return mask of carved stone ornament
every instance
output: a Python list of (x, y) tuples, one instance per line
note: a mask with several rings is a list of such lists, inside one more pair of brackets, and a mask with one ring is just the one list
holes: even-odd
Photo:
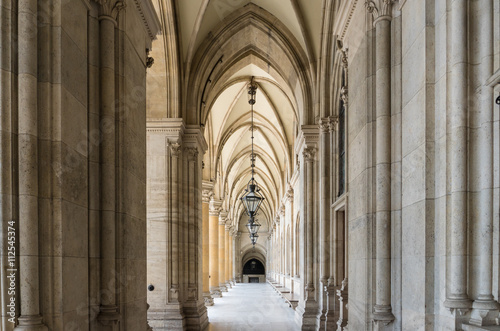
[(325, 134), (329, 133), (330, 129), (330, 122), (328, 118), (321, 118), (319, 122), (319, 127), (321, 132)]
[(336, 131), (337, 129), (338, 123), (339, 119), (338, 121), (338, 116), (332, 116), (328, 119), (330, 119), (330, 130), (332, 131)]
[(310, 161), (308, 162), (314, 161), (315, 152), (315, 148), (309, 147), (310, 148), (306, 148), (303, 150), (303, 154), (305, 161)]
[(374, 19), (374, 26), (378, 21), (385, 20), (392, 20), (392, 4), (393, 0), (365, 0), (365, 6), (368, 12), (372, 14)]
[(117, 19), (118, 15), (121, 10), (125, 9), (126, 5), (123, 1), (111, 0), (94, 0), (96, 3), (100, 5), (99, 12), (100, 19), (102, 19), (102, 17), (107, 17), (111, 18), (115, 21)]
[(190, 148), (185, 148), (185, 150), (188, 156), (188, 158), (190, 161), (194, 161), (196, 160), (199, 153), (198, 149), (194, 147), (188, 147)]
[(289, 188), (286, 194), (286, 197), (289, 202), (292, 202), (294, 198), (294, 192), (293, 188)]
[(211, 198), (214, 194), (214, 192), (210, 190), (203, 190), (202, 193), (202, 202), (205, 203), (209, 203), (211, 199)]
[(341, 98), (344, 104), (344, 106), (347, 106), (348, 102), (348, 90), (347, 86), (342, 86), (340, 93)]
[(344, 45), (342, 41), (341, 40), (337, 40), (337, 47), (342, 56), (341, 61), (343, 67), (346, 68), (348, 67), (348, 47), (344, 47)]
[(177, 157), (180, 155), (181, 149), (181, 145), (178, 143), (170, 143), (168, 146), (170, 147), (171, 155)]

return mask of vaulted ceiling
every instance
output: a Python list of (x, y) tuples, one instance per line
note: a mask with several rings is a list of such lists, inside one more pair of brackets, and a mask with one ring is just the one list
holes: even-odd
[(185, 63), (190, 63), (196, 51), (204, 39), (221, 24), (229, 16), (237, 10), (251, 3), (266, 10), (287, 27), (306, 52), (310, 61), (314, 62), (319, 53), (320, 45), (322, 4), (322, 0), (198, 0), (177, 0), (177, 10), (178, 26), (183, 59)]
[[(323, 0), (158, 0), (157, 6), (164, 14), (167, 7), (175, 8), (176, 34), (182, 85), (185, 89), (184, 115), (191, 123), (195, 119), (202, 125), (209, 149), (204, 159), (205, 166), (203, 177), (215, 183), (216, 197), (224, 201), (223, 208), (228, 211), (234, 226), (245, 232), (246, 217), (240, 199), (251, 177), (250, 157), (251, 151), (251, 116), (247, 93), (248, 85), (253, 76), (258, 88), (254, 111), (254, 140), (256, 159), (255, 177), (266, 199), (258, 219), (262, 224), (261, 233), (267, 232), (281, 206), (281, 199), (286, 193), (295, 168), (294, 141), (306, 110), (312, 107), (311, 87), (314, 83), (315, 67), (320, 51)], [(162, 62), (157, 70), (165, 70), (170, 77), (176, 69), (169, 62), (169, 45), (164, 41), (159, 41), (155, 47), (163, 42), (164, 54), (156, 58)], [(160, 100), (163, 90), (153, 87), (158, 90), (158, 98), (149, 100), (152, 109), (163, 102), (168, 105), (169, 99)], [(158, 78), (157, 73), (153, 71), (147, 79), (153, 81)], [(163, 17), (164, 25), (172, 17)], [(189, 117), (190, 108), (197, 114)]]

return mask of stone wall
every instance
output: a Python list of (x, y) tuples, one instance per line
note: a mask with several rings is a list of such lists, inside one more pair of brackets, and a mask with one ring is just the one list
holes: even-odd
[[(376, 312), (382, 283), (390, 285), (390, 303), (394, 320), (385, 328), (419, 330), (429, 326), (441, 330), (456, 330), (467, 324), (483, 324), (494, 323), (488, 316), (498, 314), (493, 301), (498, 299), (498, 213), (490, 210), (498, 210), (498, 155), (498, 116), (498, 112), (492, 103), (497, 95), (492, 88), (498, 81), (498, 53), (498, 18), (493, 19), (493, 8), (498, 11), (498, 1), (493, 1), (481, 8), (478, 2), (414, 1), (401, 2), (392, 6), (390, 26), (390, 45), (380, 43), (380, 19), (376, 20), (383, 10), (384, 2), (375, 1), (378, 11), (372, 19), (361, 2), (356, 7), (343, 42), (349, 46), (348, 173), (349, 183), (349, 328), (370, 330), (377, 327)], [(377, 274), (377, 264), (382, 260), (377, 246), (389, 244), (378, 240), (378, 209), (380, 196), (378, 159), (381, 147), (376, 130), (381, 130), (377, 109), (380, 104), (380, 91), (390, 87), (390, 189), (391, 223), (387, 230), (390, 235), (390, 273)], [(385, 54), (390, 57), (391, 74), (388, 87), (377, 80), (381, 47), (386, 47)], [(461, 22), (463, 9), (469, 18)], [(463, 29), (463, 25), (469, 25), (469, 35)]]
[[(119, 329), (146, 330), (146, 268), (145, 149), (145, 118), (146, 52), (159, 29), (159, 24), (149, 1), (99, 2), (82, 0), (48, 1), (8, 1), (2, 1), (2, 96), (2, 140), (0, 158), (2, 177), (0, 188), (2, 199), (2, 220), (16, 221), (17, 278), (16, 300), (19, 325), (39, 325), (39, 329), (60, 330), (105, 330), (110, 323)], [(7, 251), (7, 225), (3, 223), (2, 257), (5, 271)], [(2, 305), (2, 330), (12, 330), (15, 326), (7, 320), (6, 307)], [(2, 270), (2, 294), (7, 297), (5, 274)]]

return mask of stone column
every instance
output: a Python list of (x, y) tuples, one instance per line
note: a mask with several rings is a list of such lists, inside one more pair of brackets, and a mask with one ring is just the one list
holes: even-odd
[(391, 304), (391, 184), (391, 34), (392, 0), (378, 0), (376, 1), (366, 1), (367, 10), (373, 14), (376, 39), (376, 46), (375, 53), (376, 57), (375, 66), (376, 74), (375, 85), (376, 95), (375, 100), (376, 112), (376, 195), (375, 210), (376, 214), (375, 237), (376, 242), (375, 261), (375, 276), (376, 280), (375, 303), (373, 317), (376, 328), (381, 329), (394, 320)]
[(209, 256), (210, 264), (209, 262), (210, 283), (209, 281), (211, 295), (215, 298), (221, 298), (221, 293), (219, 285), (219, 217), (221, 201), (216, 200), (212, 197), (210, 204), (209, 215), (209, 237), (210, 243)]
[(238, 229), (235, 229), (235, 248), (234, 252), (235, 256), (235, 261), (236, 281), (237, 283), (241, 283), (242, 279), (241, 278), (241, 271), (242, 273), (241, 266), (241, 232), (238, 231)]
[(471, 154), (470, 158), (471, 174), (470, 186), (472, 198), (471, 223), (472, 228), (471, 245), (471, 282), (471, 288), (470, 293), (473, 299), (470, 323), (479, 326), (496, 325), (496, 319), (499, 313), (497, 304), (492, 294), (492, 280), (493, 224), (493, 185), (494, 181), (493, 170), (493, 98), (493, 89), (486, 83), (493, 73), (493, 0), (470, 1), (471, 14), (467, 15), (472, 19), (470, 44), (472, 69), (471, 74), (471, 91), (475, 94), (471, 97), (474, 102), (470, 118), (471, 128), (470, 140), (471, 144)]
[(229, 268), (230, 262), (230, 253), (229, 255), (230, 249), (230, 238), (229, 240), (230, 225), (227, 224), (231, 222), (228, 220), (226, 221), (225, 230), (225, 280), (226, 288), (231, 288), (230, 277), (230, 272)]
[(330, 250), (330, 238), (329, 234), (330, 212), (332, 200), (330, 194), (330, 118), (322, 118), (319, 123), (320, 135), (320, 196), (319, 232), (320, 232), (319, 250), (320, 258), (320, 279), (323, 289), (320, 296), (320, 310), (318, 313), (318, 323), (320, 329), (324, 329), (326, 320), (328, 301), (327, 293), (328, 285), (328, 281), (330, 274), (329, 270)]
[(225, 258), (225, 246), (226, 242), (225, 237), (225, 226), (227, 215), (227, 211), (221, 211), (219, 215), (219, 248), (218, 246), (219, 254), (219, 285), (221, 292), (227, 292), (228, 290), (226, 284), (226, 277), (225, 269), (226, 265)]
[(468, 93), (467, 89), (468, 67), (468, 44), (467, 40), (468, 22), (467, 12), (468, 0), (455, 0), (448, 3), (451, 7), (448, 11), (450, 17), (448, 25), (448, 48), (450, 53), (448, 58), (449, 92), (447, 111), (450, 121), (450, 147), (449, 154), (451, 201), (450, 217), (448, 229), (449, 247), (447, 278), (447, 289), (445, 306), (453, 311), (457, 311), (461, 314), (472, 306), (468, 296), (467, 281), (467, 188), (468, 166), (467, 162), (468, 156), (467, 150), (468, 128)]
[(116, 330), (120, 319), (116, 291), (116, 179), (115, 175), (116, 169), (115, 148), (116, 150), (115, 109), (116, 100), (115, 91), (115, 28), (117, 24), (116, 19), (119, 11), (124, 8), (124, 2), (114, 0), (105, 2), (96, 1), (101, 5), (99, 9), (100, 55), (100, 99), (101, 143), (100, 148), (101, 158), (101, 206), (101, 301), (98, 319), (101, 325), (101, 330)]
[(19, 0), (18, 15), (18, 45), (19, 49), (18, 82), (19, 103), (18, 108), (19, 119), (18, 126), (19, 154), (19, 234), (20, 308), (20, 315), (16, 330), (48, 330), (42, 322), (39, 297), (40, 289), (39, 275), (38, 192), (38, 132), (37, 121), (38, 117), (37, 90), (37, 0)]
[(317, 194), (318, 181), (316, 171), (316, 154), (319, 134), (318, 129), (318, 125), (302, 125), (296, 146), (296, 153), (302, 157), (301, 162), (299, 179), (300, 187), (300, 202), (299, 206), (301, 223), (299, 243), (300, 243), (301, 277), (300, 300), (296, 310), (296, 322), (302, 326), (302, 330), (315, 330), (320, 326), (317, 325), (318, 305), (318, 293), (316, 289), (317, 283), (319, 279), (319, 270), (315, 269), (317, 266), (315, 259), (314, 248), (318, 240), (315, 237), (315, 209), (318, 205), (314, 199)]
[(229, 262), (230, 260), (229, 267), (229, 276), (230, 284), (234, 286), (235, 285), (234, 278), (234, 233), (234, 229), (232, 229), (229, 234), (230, 234), (230, 238), (229, 242), (230, 242), (229, 248), (230, 246), (229, 253)]
[(181, 248), (180, 225), (181, 212), (180, 203), (180, 176), (182, 172), (179, 168), (181, 148), (180, 144), (174, 143), (169, 144), (171, 175), (170, 181), (171, 181), (171, 191), (170, 199), (172, 200), (171, 211), (171, 234), (170, 238), (171, 244), (171, 252), (168, 257), (171, 261), (172, 272), (169, 293), (168, 292), (169, 299), (168, 301), (174, 304), (179, 304), (180, 279), (179, 275), (180, 271), (180, 246)]
[(203, 223), (202, 226), (202, 237), (203, 245), (202, 249), (203, 255), (203, 295), (206, 306), (213, 306), (214, 302), (212, 297), (210, 293), (209, 274), (210, 274), (209, 269), (210, 262), (209, 257), (210, 244), (209, 221), (209, 206), (210, 200), (213, 194), (212, 187), (213, 189), (213, 184), (211, 182), (207, 182), (203, 181), (202, 203), (203, 201), (202, 210)]
[[(202, 155), (206, 152), (207, 148), (206, 142), (199, 126), (195, 126), (187, 125), (183, 140), (184, 147), (183, 152), (185, 167), (183, 173), (183, 181), (186, 185), (183, 187), (184, 205), (185, 209), (183, 219), (184, 241), (184, 247), (187, 247), (187, 258), (185, 253), (183, 258), (187, 259), (187, 269), (183, 269), (189, 274), (184, 274), (184, 284), (183, 289), (184, 293), (183, 306), (183, 311), (186, 322), (186, 329), (191, 330), (203, 330), (208, 327), (208, 321), (207, 310), (204, 303), (203, 294), (203, 283), (202, 278), (203, 272), (202, 255), (202, 234), (201, 234), (202, 222)], [(186, 262), (183, 267), (186, 268)]]
[(305, 180), (306, 184), (305, 197), (307, 209), (306, 210), (306, 219), (304, 220), (306, 225), (306, 289), (308, 297), (313, 297), (315, 289), (313, 276), (314, 266), (314, 257), (313, 253), (314, 245), (314, 226), (313, 228), (314, 218), (313, 208), (314, 202), (314, 179), (313, 175), (314, 159), (316, 151), (314, 148), (308, 148), (303, 151), (305, 162), (306, 177)]

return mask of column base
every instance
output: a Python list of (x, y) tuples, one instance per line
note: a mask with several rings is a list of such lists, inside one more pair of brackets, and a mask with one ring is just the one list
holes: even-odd
[(232, 285), (230, 281), (229, 280), (226, 284), (226, 288), (228, 289), (232, 288)]
[(228, 292), (228, 290), (225, 284), (221, 284), (219, 287), (221, 292)]
[(21, 316), (17, 319), (19, 324), (14, 328), (15, 331), (19, 330), (40, 331), (48, 331), (48, 327), (46, 326), (42, 323), (43, 317), (40, 315), (30, 315), (26, 316)]
[(119, 325), (119, 321), (121, 317), (118, 311), (118, 306), (111, 306), (101, 305), (100, 308), (100, 312), (97, 318), (100, 325), (100, 330), (118, 330)]
[(498, 325), (499, 312), (499, 308), (497, 303), (492, 299), (487, 300), (476, 300), (472, 303), (472, 307), (471, 316), (469, 323), (476, 326), (491, 326)]
[(178, 331), (184, 330), (185, 326), (185, 318), (180, 304), (168, 304), (165, 308), (161, 309), (149, 309), (147, 315), (149, 323), (153, 330), (158, 331), (165, 331), (170, 330), (175, 331), (180, 330)]
[(190, 330), (199, 331), (207, 329), (209, 323), (208, 319), (207, 310), (203, 301), (188, 301), (184, 306), (183, 312), (184, 312), (186, 323), (186, 330)]
[(215, 287), (210, 290), (210, 295), (211, 293), (212, 298), (222, 298), (222, 294), (220, 289), (219, 287)]
[(214, 301), (212, 295), (208, 292), (204, 292), (203, 295), (204, 300), (205, 304), (205, 306), (212, 306), (214, 305)]
[[(300, 326), (302, 331), (311, 330), (317, 330), (316, 324), (317, 320), (318, 307), (318, 303), (312, 299), (306, 299), (304, 300), (300, 300), (298, 306), (296, 307), (295, 318), (296, 323)], [(309, 298), (314, 297), (313, 295), (308, 295)]]
[(452, 311), (456, 310), (460, 312), (460, 315), (462, 315), (466, 312), (472, 308), (472, 301), (466, 296), (458, 296), (451, 298), (447, 298), (444, 303), (444, 306)]
[(386, 330), (390, 329), (388, 327), (395, 319), (394, 315), (392, 313), (392, 307), (389, 305), (375, 305), (373, 314), (374, 328), (376, 330)]

